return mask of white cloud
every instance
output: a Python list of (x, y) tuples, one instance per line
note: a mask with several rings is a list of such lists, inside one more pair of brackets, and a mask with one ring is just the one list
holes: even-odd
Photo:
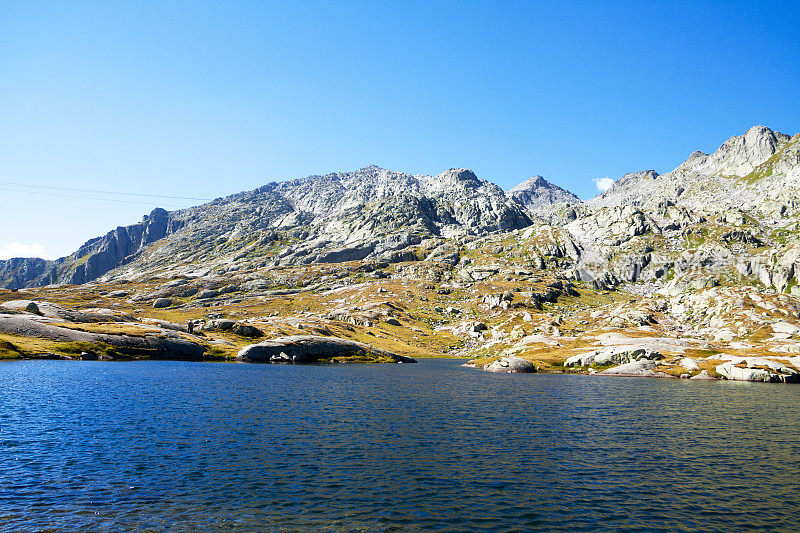
[(594, 178), (593, 181), (600, 192), (605, 192), (611, 188), (614, 184), (614, 180), (608, 177), (604, 177), (602, 178)]
[(0, 260), (8, 259), (18, 257), (40, 257), (46, 259), (50, 259), (52, 258), (42, 245), (35, 243), (26, 244), (17, 242), (7, 242), (9, 243), (0, 244)]

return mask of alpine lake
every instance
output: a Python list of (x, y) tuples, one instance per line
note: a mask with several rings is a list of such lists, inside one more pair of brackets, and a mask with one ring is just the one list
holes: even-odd
[(24, 361), (0, 363), (0, 531), (798, 531), (800, 528), (800, 387), (746, 382), (669, 380), (550, 374), (494, 374), (461, 367), (462, 359), (422, 359), (416, 364), (378, 365), (267, 365), (165, 361), (122, 362)]

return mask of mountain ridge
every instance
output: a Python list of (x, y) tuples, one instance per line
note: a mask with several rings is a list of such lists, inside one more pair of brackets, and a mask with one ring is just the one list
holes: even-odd
[[(165, 268), (172, 263), (199, 261), (220, 263), (244, 253), (260, 266), (373, 259), (394, 261), (411, 256), (404, 250), (428, 238), (460, 238), (521, 229), (544, 223), (568, 232), (570, 240), (589, 250), (604, 239), (613, 221), (603, 222), (607, 208), (644, 208), (657, 211), (645, 216), (647, 227), (669, 227), (674, 222), (658, 221), (658, 206), (668, 204), (697, 213), (740, 207), (757, 211), (760, 218), (774, 216), (800, 200), (800, 135), (791, 136), (753, 125), (745, 134), (729, 138), (712, 155), (696, 151), (672, 171), (661, 175), (652, 170), (629, 173), (618, 179), (608, 191), (584, 202), (574, 194), (535, 175), (506, 192), (492, 182), (480, 179), (471, 170), (454, 168), (433, 176), (395, 172), (372, 165), (350, 172), (338, 172), (266, 184), (251, 191), (235, 193), (199, 206), (170, 212), (157, 208), (135, 225), (117, 228), (90, 240), (68, 256), (51, 261), (32, 258), (16, 258), (0, 262), (0, 287), (15, 288), (61, 283), (78, 284), (89, 282), (123, 267)], [(273, 256), (255, 253), (268, 243), (283, 248)], [(708, 216), (686, 214), (686, 220), (697, 220)], [(258, 245), (246, 239), (258, 234)]]
[[(465, 169), (452, 168), (435, 176), (416, 176), (375, 167), (273, 183), (180, 211), (155, 210), (138, 224), (119, 228), (86, 243), (72, 255), (55, 261), (16, 259), (0, 263), (0, 280), (5, 286), (46, 285), (14, 291), (0, 289), (0, 354), (37, 358), (43, 349), (67, 356), (76, 349), (62, 340), (106, 343), (93, 348), (123, 356), (217, 358), (230, 360), (253, 349), (249, 339), (260, 336), (302, 343), (307, 336), (336, 337), (404, 356), (456, 356), (474, 358), (466, 364), (499, 373), (530, 370), (779, 382), (800, 382), (800, 307), (800, 135), (788, 136), (757, 126), (729, 140), (711, 154), (695, 152), (671, 172), (639, 171), (623, 175), (609, 191), (585, 203), (536, 175), (508, 192)], [(194, 319), (203, 336), (195, 335), (180, 323)]]

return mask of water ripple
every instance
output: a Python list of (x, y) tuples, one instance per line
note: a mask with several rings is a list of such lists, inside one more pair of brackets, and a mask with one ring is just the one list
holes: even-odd
[(553, 375), (497, 375), (462, 369), (455, 361), (433, 360), (410, 366), (286, 366), (168, 362), (115, 363), (42, 361), (0, 363), (0, 529), (11, 531), (419, 531), (659, 531), (799, 530), (800, 495), (800, 387), (759, 384), (709, 383)]

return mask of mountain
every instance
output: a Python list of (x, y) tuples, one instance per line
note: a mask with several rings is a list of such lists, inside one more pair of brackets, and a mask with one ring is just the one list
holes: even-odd
[[(753, 239), (769, 244), (769, 232), (794, 230), (796, 209), (800, 202), (800, 134), (793, 137), (756, 125), (743, 135), (732, 137), (711, 155), (695, 152), (675, 170), (661, 175), (650, 169), (621, 176), (608, 191), (584, 203), (571, 193), (536, 175), (507, 192), (465, 169), (452, 169), (435, 176), (415, 176), (371, 166), (355, 171), (272, 183), (192, 208), (170, 212), (158, 208), (136, 225), (116, 228), (104, 236), (90, 240), (69, 256), (53, 261), (19, 258), (0, 262), (0, 287), (17, 288), (60, 283), (79, 284), (110, 275), (133, 277), (168, 272), (174, 274), (205, 271), (230, 271), (286, 265), (332, 263), (358, 260), (393, 262), (421, 259), (411, 249), (429, 238), (454, 239), (479, 236), (542, 225), (549, 226), (566, 249), (574, 250), (576, 273), (583, 279), (603, 279), (614, 284), (654, 278), (649, 269), (668, 271), (686, 245), (684, 232), (697, 232), (707, 220), (741, 221)], [(751, 267), (761, 272), (773, 268), (767, 263)], [(653, 250), (639, 254), (636, 247)]]
[[(270, 184), (172, 213), (158, 208), (138, 222), (87, 242), (72, 255), (53, 261), (19, 258), (0, 262), (0, 288), (0, 306), (0, 356), (39, 356), (42, 347), (65, 356), (88, 347), (62, 342), (101, 343), (98, 348), (122, 356), (232, 357), (260, 350), (280, 360), (300, 343), (321, 343), (308, 337), (340, 337), (354, 342), (327, 346), (382, 353), (474, 357), (474, 365), (505, 372), (534, 368), (624, 374), (780, 381), (800, 381), (800, 331), (800, 135), (789, 136), (759, 125), (727, 141), (711, 154), (695, 152), (671, 172), (639, 171), (621, 176), (608, 191), (586, 202), (536, 175), (508, 192), (465, 169), (451, 169), (435, 176), (417, 176), (374, 167)], [(204, 336), (188, 334), (179, 322), (194, 319)], [(267, 349), (244, 345), (258, 335), (269, 339)]]
[(573, 205), (582, 204), (581, 200), (575, 195), (547, 181), (541, 176), (534, 176), (519, 184), (508, 192), (507, 196), (521, 205), (532, 215), (549, 220), (555, 215), (566, 210)]
[(95, 279), (112, 269), (125, 264), (149, 245), (178, 230), (183, 223), (165, 210), (157, 208), (143, 218), (140, 223), (125, 227), (118, 227), (104, 236), (91, 239), (71, 255), (53, 261), (36, 258), (15, 258), (4, 261), (0, 260), (0, 286), (14, 289), (29, 286), (39, 286), (56, 283), (81, 284)]
[(499, 186), (477, 178), (470, 170), (452, 169), (436, 176), (414, 176), (370, 166), (354, 172), (329, 174), (265, 185), (255, 190), (236, 194), (197, 207), (172, 212), (156, 209), (139, 224), (115, 229), (104, 236), (90, 240), (70, 256), (53, 261), (18, 259), (0, 262), (0, 287), (17, 288), (58, 283), (78, 284), (93, 280), (114, 269), (121, 269), (132, 275), (155, 272), (161, 270), (189, 271), (221, 265), (228, 269), (285, 264), (331, 263), (354, 260), (376, 259), (395, 262), (411, 253), (401, 251), (425, 238), (473, 235), (524, 228), (532, 223), (523, 207), (507, 197)]
[(735, 207), (750, 210), (757, 210), (767, 216), (776, 203), (792, 203), (800, 197), (800, 134), (793, 136), (775, 132), (764, 126), (753, 126), (744, 135), (731, 137), (711, 155), (696, 150), (679, 166), (673, 171), (660, 175), (652, 171), (624, 175), (605, 193), (589, 202), (593, 206), (630, 205), (642, 206), (668, 202), (694, 209), (707, 209), (712, 206), (723, 208)]

